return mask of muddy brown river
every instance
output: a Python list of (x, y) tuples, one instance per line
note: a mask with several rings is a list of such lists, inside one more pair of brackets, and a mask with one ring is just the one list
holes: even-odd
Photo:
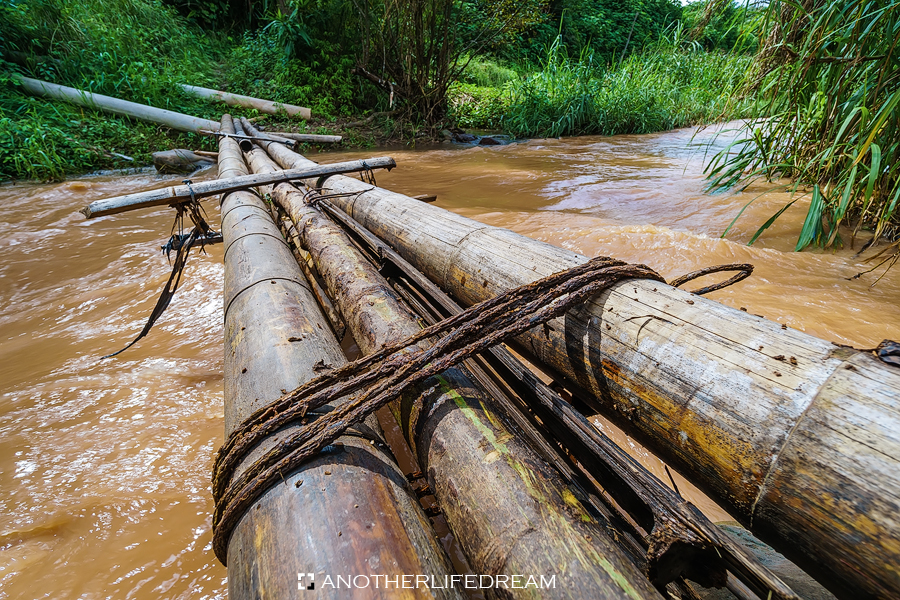
[[(159, 245), (169, 236), (174, 211), (164, 207), (87, 221), (76, 211), (92, 200), (162, 186), (182, 178), (141, 174), (85, 177), (55, 184), (0, 186), (0, 463), (0, 598), (225, 598), (227, 573), (211, 552), (209, 477), (213, 454), (222, 440), (223, 387), (222, 247), (193, 255), (172, 305), (147, 338), (118, 357), (102, 361), (98, 358), (123, 346), (139, 332), (170, 272)], [(379, 185), (412, 195), (436, 193), (441, 207), (591, 256), (606, 255), (648, 264), (667, 278), (722, 262), (752, 262), (757, 269), (750, 279), (710, 297), (835, 342), (869, 348), (886, 338), (900, 339), (900, 267), (872, 285), (880, 271), (852, 281), (847, 279), (870, 267), (854, 250), (791, 252), (809, 205), (798, 201), (752, 248), (745, 245), (759, 225), (786, 203), (787, 194), (759, 185), (740, 193), (705, 194), (702, 171), (710, 133), (681, 130), (654, 135), (535, 140), (510, 146), (330, 153), (311, 157), (326, 162), (390, 153), (400, 168), (377, 175)], [(728, 516), (676, 476), (680, 489), (716, 521)], [(616, 438), (659, 475), (663, 465), (627, 437)], [(755, 200), (724, 240), (719, 236), (748, 201)], [(218, 223), (217, 201), (204, 202), (212, 221)], [(615, 433), (606, 420), (596, 419), (602, 430)]]

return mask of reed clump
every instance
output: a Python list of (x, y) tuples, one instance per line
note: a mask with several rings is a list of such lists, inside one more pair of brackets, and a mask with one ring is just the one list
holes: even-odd
[(813, 245), (828, 247), (842, 245), (841, 225), (851, 225), (851, 242), (861, 229), (871, 229), (876, 239), (884, 235), (896, 240), (900, 235), (900, 52), (897, 46), (900, 29), (900, 2), (861, 2), (845, 0), (828, 2), (774, 0), (768, 4), (760, 52), (746, 83), (748, 94), (756, 98), (755, 119), (748, 121), (738, 139), (712, 159), (707, 171), (713, 187), (745, 186), (757, 179), (791, 178), (793, 195), (790, 202), (759, 228), (751, 243), (789, 207), (803, 197), (812, 199), (795, 250)]
[(627, 133), (646, 133), (745, 116), (747, 105), (737, 94), (751, 58), (741, 54), (704, 50), (699, 44), (685, 42), (680, 27), (669, 36), (612, 64), (598, 64), (591, 53), (584, 52), (576, 59), (571, 59), (558, 38), (550, 48), (541, 69), (529, 76), (507, 84), (508, 102), (502, 121), (503, 128), (516, 135), (553, 137), (584, 134), (613, 135)]

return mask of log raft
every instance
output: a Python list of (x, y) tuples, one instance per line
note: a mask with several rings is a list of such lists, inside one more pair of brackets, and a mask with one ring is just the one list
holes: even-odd
[[(575, 499), (558, 473), (534, 453), (519, 432), (505, 424), (497, 405), (459, 368), (450, 368), (394, 403), (391, 409), (422, 468), (450, 526), (476, 573), (493, 576), (529, 573), (556, 577), (556, 587), (540, 590), (543, 598), (661, 598), (658, 592), (585, 508)], [(343, 231), (306, 201), (306, 193), (284, 182), (274, 186), (273, 198), (289, 215), (297, 229), (302, 244), (312, 257), (329, 293), (363, 353), (367, 355), (419, 332), (419, 318), (401, 302), (393, 289), (357, 249)], [(256, 149), (247, 154), (252, 170), (259, 175), (274, 172), (277, 168), (261, 149)], [(534, 589), (505, 589), (509, 598), (533, 597)], [(278, 153), (285, 147), (272, 145), (270, 151)]]
[[(520, 337), (515, 346), (624, 426), (724, 506), (746, 526), (844, 598), (900, 597), (900, 372), (865, 353), (848, 349), (658, 282), (639, 280), (621, 283), (545, 327)], [(465, 306), (586, 261), (582, 255), (491, 226), (345, 176), (333, 176), (325, 185), (334, 203), (382, 239)], [(284, 169), (310, 166), (312, 162), (286, 149), (274, 157)]]
[[(346, 434), (333, 446), (340, 450), (313, 460), (262, 495), (237, 524), (228, 543), (228, 585), (231, 598), (289, 598), (297, 595), (298, 573), (317, 573), (317, 594), (342, 598), (340, 590), (321, 588), (323, 574), (434, 574), (439, 581), (453, 570), (409, 484), (381, 442)], [(299, 268), (262, 200), (254, 193), (239, 190), (223, 198), (222, 225), (225, 242), (225, 414), (226, 436), (256, 409), (319, 374), (323, 365), (337, 367), (346, 361)], [(219, 144), (219, 174), (223, 179), (248, 174), (236, 140), (222, 137)], [(370, 598), (461, 598), (457, 589), (384, 590), (366, 590)], [(268, 439), (245, 460), (245, 465), (291, 431), (286, 428)], [(224, 131), (234, 131), (227, 114), (222, 123)], [(377, 423), (367, 422), (368, 431), (378, 432)]]

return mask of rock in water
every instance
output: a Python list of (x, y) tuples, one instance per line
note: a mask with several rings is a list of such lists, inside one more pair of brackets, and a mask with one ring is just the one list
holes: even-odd
[(215, 164), (215, 161), (208, 157), (200, 156), (189, 150), (183, 149), (176, 149), (174, 150), (155, 152), (152, 154), (154, 165), (159, 173), (171, 174), (176, 173), (190, 173), (200, 168)]

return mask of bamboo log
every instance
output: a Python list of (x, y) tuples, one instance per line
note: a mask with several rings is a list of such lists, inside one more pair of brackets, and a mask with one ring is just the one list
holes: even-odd
[[(347, 592), (324, 586), (324, 575), (373, 574), (433, 574), (439, 579), (450, 571), (450, 564), (405, 478), (378, 437), (377, 425), (369, 420), (367, 427), (342, 437), (332, 446), (333, 450), (308, 463), (263, 494), (236, 525), (228, 544), (228, 593), (232, 599), (296, 598), (299, 574), (314, 573), (318, 597), (339, 598)], [(226, 435), (259, 407), (320, 373), (322, 369), (341, 365), (346, 361), (298, 266), (261, 199), (255, 193), (240, 191), (225, 196), (222, 207), (225, 248), (225, 424)], [(236, 140), (221, 138), (219, 172), (224, 179), (247, 174)], [(367, 598), (461, 598), (457, 590), (388, 589), (366, 589)], [(267, 450), (294, 429), (288, 428), (266, 439), (248, 460)], [(225, 116), (222, 127), (231, 131), (230, 117)], [(311, 583), (307, 574), (303, 585)]]
[(392, 168), (397, 165), (391, 157), (378, 157), (369, 159), (343, 162), (291, 170), (281, 170), (263, 175), (253, 174), (226, 179), (221, 179), (186, 185), (174, 186), (95, 201), (80, 211), (89, 219), (155, 206), (168, 205), (189, 201), (191, 197), (202, 198), (284, 181), (314, 178), (339, 173), (357, 172), (370, 169)]
[(285, 138), (307, 143), (340, 143), (342, 140), (342, 136), (336, 135), (307, 134), (288, 132), (272, 132), (266, 131), (263, 135)]
[(104, 111), (145, 121), (155, 122), (177, 130), (189, 132), (198, 132), (202, 129), (215, 131), (219, 129), (219, 123), (213, 121), (123, 100), (74, 88), (20, 76), (18, 80), (26, 92), (33, 95), (57, 99), (81, 106)]
[(187, 93), (194, 96), (215, 101), (223, 102), (229, 105), (255, 109), (265, 113), (272, 114), (286, 113), (288, 116), (301, 118), (307, 121), (311, 116), (311, 110), (307, 108), (285, 103), (280, 103), (262, 99), (196, 86), (181, 84), (181, 88)]
[[(618, 421), (728, 509), (745, 526), (808, 571), (838, 595), (855, 598), (900, 597), (900, 372), (868, 355), (850, 350), (657, 282), (633, 281), (616, 285), (580, 309), (519, 339), (519, 349), (592, 398), (598, 408)], [(493, 227), (347, 177), (335, 176), (327, 181), (328, 192), (353, 194), (332, 200), (466, 306), (587, 260), (584, 256)], [(286, 169), (310, 164), (286, 149), (272, 155)]]
[[(452, 367), (390, 407), (431, 484), (450, 527), (477, 573), (494, 576), (524, 573), (558, 577), (556, 587), (540, 591), (544, 598), (660, 598), (656, 590), (567, 489), (558, 474), (536, 455), (516, 431), (506, 426), (495, 404), (459, 369)], [(367, 355), (419, 332), (418, 318), (400, 301), (387, 282), (355, 248), (341, 229), (304, 200), (305, 194), (289, 184), (275, 185), (273, 198), (289, 215), (362, 352)], [(249, 154), (252, 171), (259, 173), (274, 172), (276, 166), (262, 151)], [(533, 597), (534, 589), (507, 589), (508, 598)]]

